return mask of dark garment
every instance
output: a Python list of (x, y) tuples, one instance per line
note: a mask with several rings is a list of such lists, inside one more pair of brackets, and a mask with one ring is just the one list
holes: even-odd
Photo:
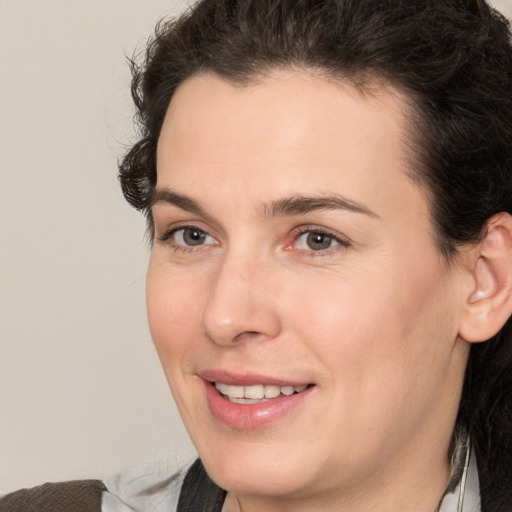
[[(492, 461), (486, 465), (490, 469), (486, 471), (480, 471), (481, 497), (483, 512), (512, 512), (512, 433), (508, 432), (498, 437), (493, 439), (493, 445), (501, 448), (493, 451), (493, 459), (486, 454), (483, 458)], [(497, 472), (495, 468), (501, 468)]]
[[(55, 483), (49, 483), (29, 489), (22, 489), (0, 497), (0, 512), (101, 512), (102, 500), (102, 493), (107, 490), (103, 482), (96, 480), (86, 480)], [(177, 512), (221, 512), (226, 495), (225, 491), (216, 486), (207, 474), (199, 458), (188, 470), (181, 489)]]
[(97, 480), (84, 480), (58, 483), (49, 483), (30, 489), (21, 489), (0, 498), (0, 512), (101, 512), (102, 493), (107, 489), (103, 483)]
[(217, 486), (210, 478), (207, 474), (201, 461), (197, 459), (187, 472), (183, 483), (177, 508), (177, 512), (221, 512), (226, 495), (226, 491)]

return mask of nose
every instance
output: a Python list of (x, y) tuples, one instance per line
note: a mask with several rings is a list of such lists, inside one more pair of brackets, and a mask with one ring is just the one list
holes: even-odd
[(272, 273), (267, 266), (259, 262), (251, 261), (239, 255), (225, 258), (214, 276), (210, 294), (204, 308), (202, 321), (204, 331), (210, 340), (218, 345), (227, 346), (234, 346), (249, 340), (258, 340), (262, 341), (274, 338), (279, 334), (281, 327), (276, 301), (276, 284), (272, 279)]

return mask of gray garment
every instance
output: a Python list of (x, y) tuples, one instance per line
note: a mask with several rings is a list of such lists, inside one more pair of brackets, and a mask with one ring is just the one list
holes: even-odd
[(176, 511), (181, 487), (187, 470), (175, 472), (169, 469), (168, 465), (160, 465), (140, 466), (120, 473), (104, 480), (107, 491), (103, 493), (102, 506), (102, 512), (171, 512)]
[(481, 512), (480, 490), (478, 472), (476, 460), (467, 431), (463, 427), (456, 427), (454, 438), (454, 445), (451, 466), (451, 472), (449, 480), (440, 503), (435, 512)]
[(481, 512), (479, 481), (476, 460), (472, 451), (468, 451), (469, 455), (466, 466), (466, 471), (459, 480), (454, 489), (450, 491), (446, 491), (442, 500), (438, 508), (438, 512)]

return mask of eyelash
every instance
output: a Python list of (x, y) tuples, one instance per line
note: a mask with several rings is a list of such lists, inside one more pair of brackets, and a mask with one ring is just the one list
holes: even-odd
[[(350, 241), (345, 237), (326, 229), (315, 226), (303, 226), (293, 231), (292, 236), (292, 241), (286, 244), (285, 249), (290, 251), (295, 250), (310, 257), (328, 256), (334, 251), (350, 247)], [(215, 240), (207, 231), (195, 225), (182, 225), (165, 231), (162, 235), (156, 236), (157, 241), (170, 245), (173, 250), (177, 252), (194, 253), (209, 245), (219, 245), (217, 244), (201, 244), (190, 246), (178, 243), (174, 240), (174, 236), (181, 231), (194, 230), (199, 232)], [(330, 246), (325, 249), (313, 250), (315, 249), (298, 249), (294, 247), (302, 237), (307, 234), (315, 234), (326, 236), (336, 243), (336, 245)]]
[(335, 251), (346, 249), (350, 246), (350, 242), (348, 238), (324, 228), (316, 226), (304, 226), (296, 229), (293, 233), (293, 239), (291, 244), (287, 244), (286, 249), (292, 245), (296, 246), (300, 238), (307, 234), (322, 235), (328, 237), (337, 244), (324, 249), (317, 250), (309, 249), (300, 249), (293, 247), (289, 250), (294, 250), (299, 251), (309, 257), (318, 257), (331, 255)]
[(180, 226), (172, 228), (166, 231), (161, 235), (155, 238), (160, 242), (168, 244), (173, 250), (177, 252), (192, 253), (196, 252), (205, 246), (207, 244), (199, 244), (196, 246), (191, 246), (183, 245), (178, 243), (174, 240), (174, 236), (181, 231), (192, 230), (200, 232), (205, 235), (214, 239), (208, 232), (195, 225), (180, 225)]

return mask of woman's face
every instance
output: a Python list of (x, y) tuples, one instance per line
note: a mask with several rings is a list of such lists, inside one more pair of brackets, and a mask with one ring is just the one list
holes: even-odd
[(408, 176), (406, 102), (397, 91), (383, 88), (365, 97), (350, 85), (326, 81), (301, 72), (283, 71), (241, 87), (210, 74), (187, 79), (174, 96), (164, 122), (157, 152), (158, 179), (153, 210), (156, 232), (147, 278), (147, 301), (151, 333), (181, 416), (208, 472), (219, 485), (235, 493), (278, 498), (302, 498), (362, 490), (388, 483), (402, 473), (428, 476), (429, 466), (446, 478), (448, 444), (457, 408), (467, 349), (456, 334), (466, 293), (457, 264), (448, 266), (435, 248), (426, 200), (418, 185)]

